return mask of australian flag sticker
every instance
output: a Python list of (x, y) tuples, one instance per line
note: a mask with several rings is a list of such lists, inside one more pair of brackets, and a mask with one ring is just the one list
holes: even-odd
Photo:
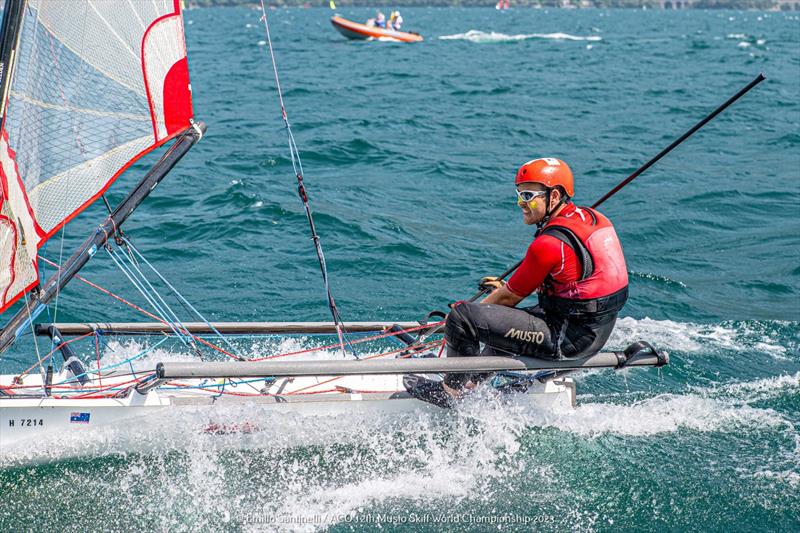
[(86, 412), (72, 412), (70, 416), (70, 423), (90, 423), (90, 413)]

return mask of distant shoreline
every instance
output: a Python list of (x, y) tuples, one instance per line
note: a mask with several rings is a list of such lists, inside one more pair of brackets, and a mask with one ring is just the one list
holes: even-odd
[[(683, 9), (720, 9), (776, 11), (800, 11), (800, 0), (510, 0), (510, 8), (545, 8), (549, 9), (616, 8), (664, 10)], [(334, 0), (338, 7), (423, 7), (427, 6), (450, 7), (493, 7), (496, 2), (484, 0)], [(259, 4), (251, 0), (184, 0), (186, 7), (237, 6), (253, 6)], [(269, 6), (284, 7), (328, 7), (330, 0), (267, 0)]]

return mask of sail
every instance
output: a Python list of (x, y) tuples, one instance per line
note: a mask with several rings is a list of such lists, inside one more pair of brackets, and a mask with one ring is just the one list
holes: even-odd
[(193, 113), (180, 0), (91, 0), (73, 1), (28, 0), (25, 4), (7, 91), (8, 97), (0, 134), (0, 181), (3, 185), (0, 209), (0, 313), (38, 283), (37, 256), (38, 249), (65, 224), (102, 195), (115, 179), (140, 157), (190, 128)]

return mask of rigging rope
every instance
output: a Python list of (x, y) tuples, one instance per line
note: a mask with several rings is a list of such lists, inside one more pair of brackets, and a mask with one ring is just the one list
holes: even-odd
[(196, 351), (197, 348), (193, 341), (183, 334), (178, 327), (179, 320), (174, 313), (155, 290), (150, 285), (151, 292), (148, 291), (145, 283), (149, 285), (146, 279), (142, 281), (137, 274), (143, 276), (134, 265), (124, 263), (127, 255), (114, 253), (109, 246), (105, 248), (109, 256), (116, 265), (140, 293), (159, 316), (165, 321), (176, 336), (186, 347)]
[[(50, 388), (62, 392), (56, 397), (65, 398), (105, 398), (115, 396), (152, 377), (146, 375), (149, 371), (136, 371), (131, 363), (140, 359), (160, 346), (170, 338), (166, 336), (153, 345), (143, 348), (135, 354), (115, 363), (109, 363), (97, 369), (87, 369), (82, 373), (52, 384)], [(254, 383), (263, 381), (263, 378), (238, 380), (226, 379), (221, 384), (209, 383), (204, 381), (197, 385), (193, 385), (170, 381), (173, 386), (164, 390), (197, 389), (222, 395), (249, 396), (273, 396), (255, 387)], [(336, 376), (286, 393), (288, 395), (322, 394), (344, 391), (335, 389), (308, 391), (313, 388), (337, 381), (343, 376)], [(0, 385), (0, 391), (6, 394), (14, 394), (14, 391), (22, 391), (42, 388), (41, 384), (26, 385), (21, 383), (15, 383), (7, 386)], [(400, 333), (417, 330), (421, 326), (398, 332), (385, 332), (359, 339), (353, 342), (358, 343), (394, 336)], [(398, 354), (403, 359), (412, 355), (401, 355), (408, 347), (404, 346), (396, 349), (367, 356), (365, 359), (374, 359)], [(98, 376), (98, 386), (87, 388), (80, 386), (80, 378), (93, 374)], [(251, 359), (255, 361), (288, 355), (295, 355), (339, 346), (337, 343), (332, 345), (257, 359)], [(223, 390), (227, 384), (233, 387), (243, 385), (256, 391), (255, 393), (234, 393)], [(422, 344), (423, 349), (443, 348), (444, 340), (427, 341)], [(100, 336), (100, 332), (91, 332), (65, 342), (69, 344), (93, 336), (97, 342)], [(124, 379), (128, 377), (134, 378), (127, 381), (115, 381), (109, 385), (103, 386), (100, 377), (104, 372), (107, 378)], [(112, 376), (109, 371), (129, 364), (131, 373)], [(58, 349), (57, 347), (19, 376), (22, 377), (33, 368), (52, 356)], [(363, 392), (395, 392), (393, 391), (359, 391)], [(214, 388), (222, 389), (218, 391), (210, 391)]]
[[(39, 269), (39, 278), (38, 280), (39, 286), (43, 286), (47, 278), (45, 270), (46, 270), (46, 261), (44, 255), (47, 251), (49, 240), (44, 243), (36, 259), (40, 260)], [(44, 308), (47, 315), (47, 321), (50, 323), (55, 323), (52, 313), (51, 315), (50, 305), (48, 305)], [(56, 349), (55, 340), (51, 338), (50, 349), (51, 347), (51, 355)], [(29, 372), (35, 365), (23, 372), (20, 376), (23, 376)], [(55, 358), (51, 358), (50, 362), (51, 366), (55, 362)], [(56, 295), (56, 306), (58, 299), (58, 292)], [(38, 342), (36, 339), (34, 342)]]
[[(169, 323), (160, 317), (136, 305), (114, 293), (77, 274), (74, 277), (84, 283), (115, 299), (125, 305), (165, 325)], [(198, 336), (186, 331), (194, 340), (218, 352), (235, 359), (240, 359), (240, 356), (233, 354), (218, 346)], [(59, 265), (40, 255), (40, 259), (54, 267), (59, 268)]]
[(173, 293), (184, 306), (198, 317), (229, 347), (231, 351), (237, 355), (243, 360), (244, 358), (222, 333), (207, 319), (155, 268), (133, 244), (126, 235), (120, 234), (121, 239), (129, 250), (135, 254)]
[[(244, 360), (235, 347), (194, 308), (135, 247), (126, 236), (118, 233), (117, 238), (122, 246), (123, 254), (115, 254), (109, 244), (105, 247), (108, 254), (119, 268), (160, 316), (160, 320), (168, 325), (183, 344), (201, 358), (203, 354), (196, 342), (209, 346), (237, 360)], [(138, 260), (142, 260), (176, 296), (184, 307), (188, 306), (201, 320), (211, 327), (218, 336), (222, 337), (233, 353), (224, 350), (199, 337), (192, 335), (178, 316), (142, 271)]]
[(303, 172), (301, 158), (290, 125), (284, 103), (274, 51), (264, 1), (260, 0), (262, 15), (261, 20), (264, 24), (265, 31), (281, 110), (282, 118), (286, 129), (292, 165), (298, 184), (298, 194), (302, 201), (309, 224), (319, 263), (328, 302), (328, 306), (336, 328), (342, 352), (346, 357), (345, 342), (350, 349), (354, 357), (358, 357), (344, 330), (343, 323), (332, 294), (325, 260), (319, 236), (316, 229), (303, 179)]
[(35, 348), (36, 356), (39, 362), (40, 372), (44, 377), (45, 371), (42, 365), (43, 359), (41, 356), (38, 343), (38, 339), (35, 334), (35, 327), (33, 321), (33, 317), (31, 313), (30, 307), (30, 303), (27, 291), (24, 295), (24, 306), (26, 310), (28, 318), (27, 322), (30, 326), (31, 332), (33, 335), (33, 339)]

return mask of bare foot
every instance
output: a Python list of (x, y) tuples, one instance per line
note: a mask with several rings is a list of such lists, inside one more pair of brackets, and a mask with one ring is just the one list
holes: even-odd
[(442, 384), (444, 391), (453, 398), (456, 399), (460, 399), (462, 395), (461, 391), (458, 390), (448, 386), (448, 385), (444, 383)]
[(474, 389), (477, 385), (471, 381), (469, 381), (464, 385), (463, 389), (455, 389), (451, 387), (444, 383), (442, 383), (444, 390), (452, 397), (456, 399), (461, 399), (466, 391), (470, 391)]

